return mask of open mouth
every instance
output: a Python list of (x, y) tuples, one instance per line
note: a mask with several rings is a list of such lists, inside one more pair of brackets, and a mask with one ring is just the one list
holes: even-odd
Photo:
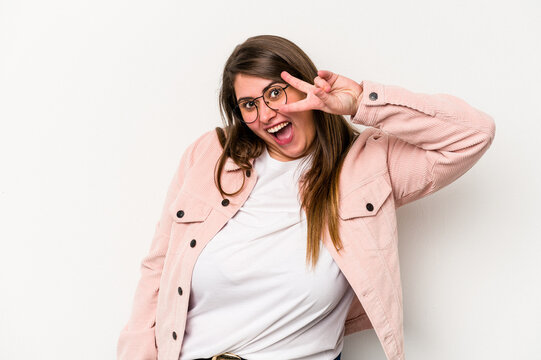
[(283, 145), (287, 144), (287, 143), (291, 142), (293, 135), (293, 128), (291, 122), (286, 121), (275, 126), (271, 128), (267, 129), (267, 132), (272, 135), (278, 144)]

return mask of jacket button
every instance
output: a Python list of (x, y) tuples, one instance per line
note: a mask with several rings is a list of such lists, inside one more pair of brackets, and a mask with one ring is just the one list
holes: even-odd
[(177, 335), (175, 331), (173, 331), (172, 334), (173, 339), (176, 340), (177, 339)]
[(180, 287), (178, 287), (178, 291), (179, 295), (182, 295), (182, 288)]
[(369, 99), (374, 101), (378, 99), (378, 96), (376, 92), (371, 92), (369, 95)]
[(177, 213), (177, 217), (180, 218), (182, 218), (184, 216), (184, 212), (183, 210), (179, 210)]
[(246, 170), (246, 176), (249, 177), (251, 176), (251, 170)]
[(369, 211), (373, 211), (374, 209), (374, 208), (373, 204), (369, 203), (366, 204), (366, 209)]
[(190, 245), (192, 248), (195, 247), (196, 243), (196, 240), (194, 239), (192, 239), (190, 243)]
[(221, 203), (223, 206), (228, 206), (230, 202), (228, 199), (223, 199)]

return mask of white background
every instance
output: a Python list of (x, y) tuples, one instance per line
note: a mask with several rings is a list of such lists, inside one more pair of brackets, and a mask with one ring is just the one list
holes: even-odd
[[(346, 1), (188, 1), (52, 0), (48, 1), (0, 0), (0, 359), (114, 359), (117, 338), (128, 317), (139, 273), (139, 263), (148, 249), (168, 184), (183, 150), (203, 132), (221, 125), (217, 102), (221, 70), (233, 47), (251, 35), (276, 34), (296, 42), (313, 60), (318, 68), (330, 70), (359, 81), (366, 79), (407, 88), (416, 92), (453, 94), (493, 116), (497, 134), (491, 148), (471, 170), (444, 190), (399, 209), (400, 256), (404, 295), (405, 354), (407, 359), (540, 359), (538, 345), (541, 338), (540, 223), (540, 64), (541, 7), (537, 1)], [(372, 329), (346, 337), (343, 360), (386, 359)]]

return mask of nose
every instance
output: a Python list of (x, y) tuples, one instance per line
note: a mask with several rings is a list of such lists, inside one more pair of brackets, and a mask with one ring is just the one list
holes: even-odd
[(271, 119), (275, 117), (277, 113), (278, 112), (274, 110), (270, 108), (270, 107), (263, 103), (265, 101), (261, 98), (258, 109), (259, 113), (259, 119), (261, 122), (268, 123)]

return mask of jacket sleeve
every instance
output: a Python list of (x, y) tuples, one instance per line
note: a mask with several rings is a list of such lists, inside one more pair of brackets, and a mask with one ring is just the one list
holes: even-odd
[(352, 122), (380, 129), (386, 137), (387, 155), (387, 164), (397, 208), (434, 192), (457, 179), (473, 166), (491, 145), (495, 135), (495, 123), (489, 115), (467, 104), (464, 100), (448, 94), (429, 94), (415, 93), (398, 86), (386, 85), (364, 79), (361, 83), (363, 89), (356, 114), (351, 118)]
[(162, 210), (160, 219), (157, 223), (148, 254), (142, 260), (140, 266), (140, 276), (133, 301), (130, 318), (120, 333), (117, 344), (117, 360), (157, 360), (157, 351), (155, 337), (155, 329), (156, 309), (160, 282), (164, 260), (167, 250), (173, 220), (168, 210), (179, 191), (185, 176), (192, 163), (196, 141), (188, 147), (182, 156), (175, 173), (169, 185)]

